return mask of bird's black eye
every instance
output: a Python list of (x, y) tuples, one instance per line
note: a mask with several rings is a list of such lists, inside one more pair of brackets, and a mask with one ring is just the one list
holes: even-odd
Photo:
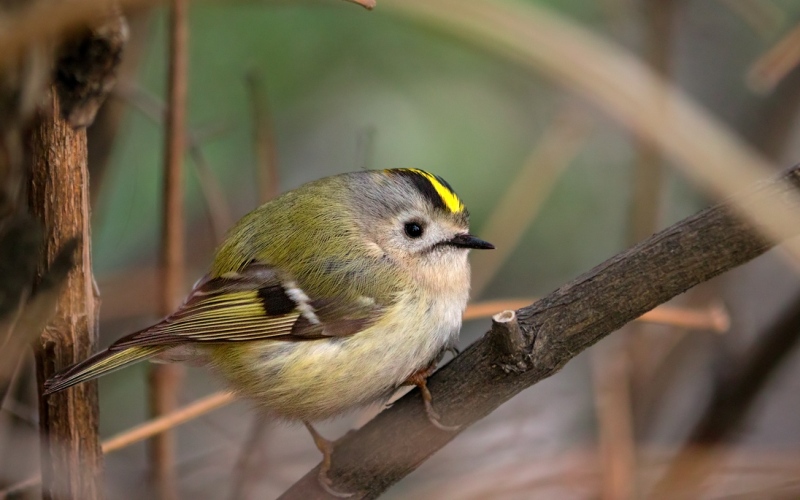
[(405, 224), (404, 229), (407, 236), (411, 238), (420, 238), (423, 234), (423, 228), (421, 223), (414, 221)]

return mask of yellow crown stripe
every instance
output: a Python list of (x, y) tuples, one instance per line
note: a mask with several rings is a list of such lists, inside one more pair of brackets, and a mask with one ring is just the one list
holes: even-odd
[(434, 188), (450, 212), (457, 213), (462, 212), (465, 208), (463, 203), (457, 195), (449, 188), (445, 185), (435, 176), (425, 171), (418, 169), (408, 169), (426, 178)]

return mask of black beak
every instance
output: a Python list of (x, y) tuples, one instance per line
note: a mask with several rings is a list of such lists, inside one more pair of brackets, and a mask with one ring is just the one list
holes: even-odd
[(446, 242), (448, 244), (457, 247), (475, 249), (495, 249), (494, 245), (469, 234), (459, 234)]

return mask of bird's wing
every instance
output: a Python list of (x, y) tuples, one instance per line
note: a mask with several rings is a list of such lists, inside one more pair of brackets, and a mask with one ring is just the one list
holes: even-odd
[(310, 297), (290, 279), (280, 277), (274, 268), (254, 261), (238, 273), (229, 273), (220, 277), (207, 277), (198, 282), (182, 306), (174, 313), (153, 326), (122, 338), (106, 349), (54, 376), (45, 383), (45, 395), (114, 371), (135, 362), (155, 356), (174, 347), (191, 343), (216, 343), (266, 340), (283, 341), (305, 341), (353, 335), (373, 324), (379, 317), (383, 307), (368, 299), (342, 300)]
[(378, 319), (383, 307), (368, 299), (348, 300), (310, 297), (290, 278), (282, 277), (270, 266), (254, 261), (239, 272), (211, 278), (207, 277), (198, 282), (186, 300), (177, 311), (156, 325), (123, 338), (112, 345), (110, 350), (119, 350), (131, 347), (170, 345), (192, 342), (231, 342), (265, 340), (301, 341), (352, 335), (368, 327)]

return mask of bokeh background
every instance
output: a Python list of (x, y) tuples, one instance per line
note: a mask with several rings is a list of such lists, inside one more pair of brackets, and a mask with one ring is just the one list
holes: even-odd
[[(190, 148), (185, 159), (187, 289), (204, 273), (224, 229), (269, 196), (323, 176), (360, 169), (416, 167), (439, 174), (450, 182), (469, 206), (473, 232), (496, 243), (501, 252), (474, 262), (474, 301), (535, 298), (548, 292), (654, 232), (714, 202), (632, 124), (616, 120), (590, 96), (567, 86), (550, 67), (521, 62), (487, 36), (461, 34), (445, 20), (410, 16), (423, 2), (382, 1), (370, 12), (340, 0), (191, 3), (188, 119)], [(467, 431), (387, 493), (386, 498), (645, 498), (676, 460), (693, 460), (687, 441), (705, 417), (722, 433), (703, 442), (721, 451), (693, 470), (698, 473), (672, 485), (675, 498), (800, 498), (800, 358), (796, 352), (766, 362), (755, 396), (744, 401), (723, 396), (736, 389), (737, 375), (783, 313), (799, 309), (797, 273), (776, 251), (677, 298), (671, 306), (713, 319), (727, 314), (729, 326), (686, 328), (672, 324), (633, 323), (580, 355), (555, 376), (527, 390)], [(519, 9), (535, 17), (541, 11), (649, 67), (717, 120), (716, 124), (778, 169), (795, 164), (800, 156), (796, 118), (800, 97), (800, 71), (793, 69), (800, 49), (800, 4), (787, 0), (517, 0), (462, 3)], [(116, 87), (89, 134), (93, 211), (93, 257), (101, 298), (102, 345), (156, 320), (164, 135), (162, 115), (167, 76), (165, 10), (156, 8), (130, 12), (131, 38)], [(246, 402), (238, 402), (177, 428), (179, 485), (183, 498), (274, 498), (320, 461), (318, 452), (303, 427), (259, 420)], [(17, 374), (14, 393), (4, 401), (0, 415), (0, 489), (35, 473), (37, 436), (31, 356)], [(110, 375), (100, 381), (101, 434), (108, 437), (147, 420), (146, 363)], [(113, 499), (150, 498), (153, 494), (146, 444), (140, 443), (106, 456), (107, 495)], [(178, 398), (185, 404), (223, 387), (210, 373), (189, 367)], [(369, 417), (359, 413), (322, 426), (325, 436), (336, 437)], [(488, 318), (466, 322), (460, 343), (465, 346), (488, 330)], [(587, 62), (558, 39), (552, 49), (569, 65), (580, 67)], [(623, 97), (640, 81), (622, 74), (609, 91)], [(485, 19), (486, 31), (502, 29), (502, 17)], [(429, 5), (460, 9), (458, 2), (427, 0)], [(800, 328), (782, 344), (790, 352)], [(739, 425), (725, 427), (730, 416), (740, 418)], [(259, 179), (272, 179), (260, 190)]]

